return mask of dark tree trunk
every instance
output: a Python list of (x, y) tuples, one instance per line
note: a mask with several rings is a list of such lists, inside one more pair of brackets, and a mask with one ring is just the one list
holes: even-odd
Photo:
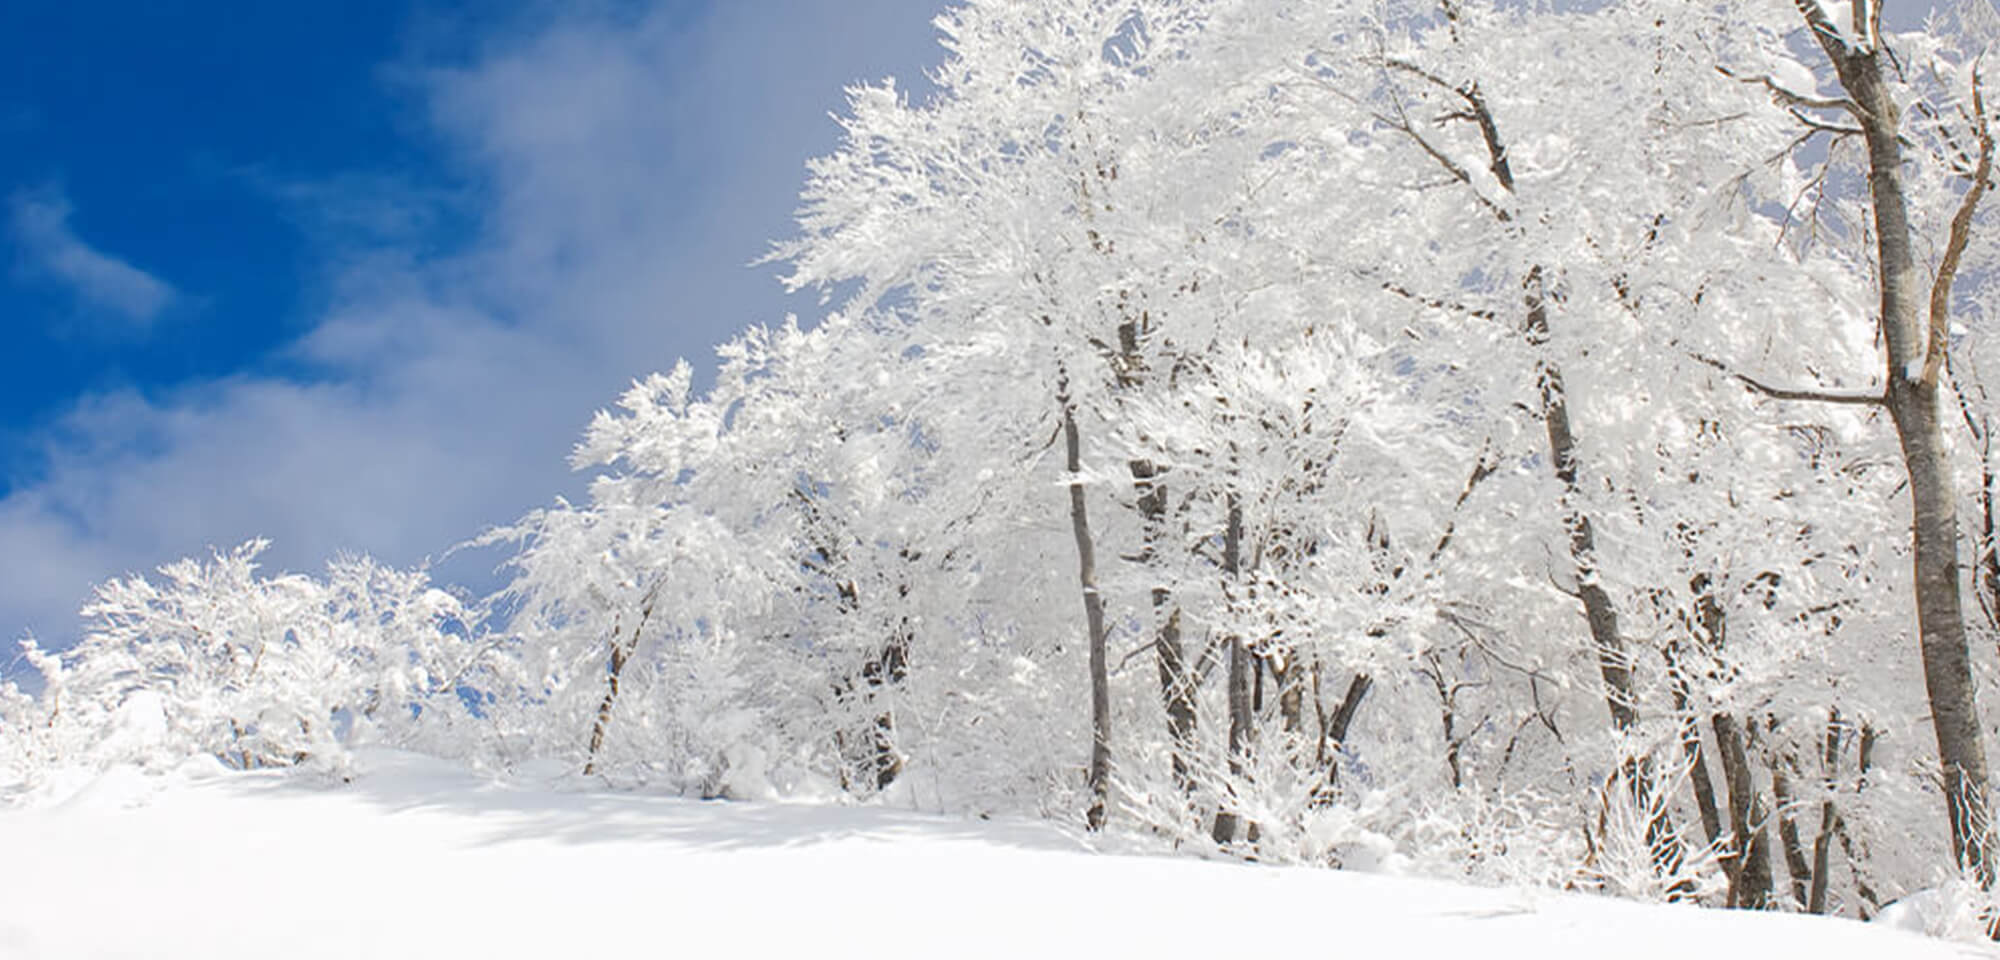
[(1270, 660), (1273, 680), (1278, 692), (1277, 699), (1282, 728), (1289, 738), (1295, 738), (1303, 732), (1304, 682), (1304, 672), (1295, 654), (1287, 649), (1276, 659)]
[(1721, 819), (1712, 777), (1708, 766), (1701, 728), (1690, 707), (1689, 694), (1690, 686), (1684, 669), (1676, 657), (1669, 656), (1670, 683), (1679, 731), (1679, 738), (1689, 766), (1689, 777), (1707, 842), (1711, 844), (1719, 843), (1722, 835)]
[[(1594, 529), (1580, 481), (1577, 448), (1560, 367), (1553, 359), (1544, 358), (1538, 368), (1543, 416), (1553, 467), (1563, 485), (1565, 522), (1569, 531), (1569, 551), (1576, 575), (1578, 596), (1595, 649), (1606, 701), (1615, 730), (1629, 733), (1638, 722), (1637, 701), (1631, 675), (1631, 663), (1620, 634), (1616, 608), (1599, 575)], [(1513, 195), (1517, 188), (1500, 126), (1477, 83), (1455, 86), (1443, 84), (1463, 102), (1463, 110), (1447, 116), (1470, 120), (1477, 126), (1488, 155), (1488, 168), (1503, 191)], [(1647, 833), (1656, 865), (1663, 868), (1681, 861), (1665, 804), (1652, 805), (1647, 764), (1630, 757), (1618, 767), (1639, 810), (1650, 811)], [(1539, 346), (1548, 342), (1551, 333), (1543, 267), (1531, 266), (1524, 280), (1527, 314), (1523, 331), (1529, 343)], [(1458, 181), (1473, 187), (1472, 174), (1443, 156), (1405, 119), (1399, 129), (1414, 139)], [(1474, 192), (1484, 207), (1503, 223), (1513, 219), (1509, 210)], [(1446, 16), (1456, 20), (1455, 7), (1447, 6)]]
[[(1256, 667), (1241, 635), (1233, 635), (1228, 639), (1227, 694), (1229, 716), (1228, 749), (1228, 766), (1233, 790), (1242, 788), (1247, 769), (1245, 762), (1252, 732), (1252, 680), (1250, 673)], [(1235, 580), (1240, 570), (1242, 538), (1242, 516), (1240, 503), (1233, 494), (1228, 497), (1223, 569), (1232, 597), (1236, 586)], [(1226, 844), (1235, 841), (1241, 816), (1231, 807), (1235, 799), (1225, 794), (1222, 808), (1216, 816), (1212, 836), (1217, 843)]]
[(1838, 711), (1829, 713), (1821, 754), (1824, 796), (1820, 808), (1820, 826), (1814, 842), (1811, 871), (1811, 881), (1805, 909), (1811, 914), (1823, 914), (1827, 911), (1830, 876), (1830, 857), (1831, 843), (1839, 824), (1838, 815), (1833, 798), (1837, 783), (1841, 725)]
[(1341, 700), (1329, 714), (1320, 695), (1320, 668), (1316, 662), (1313, 675), (1315, 710), (1320, 729), (1316, 753), (1316, 759), (1325, 776), (1315, 788), (1312, 802), (1316, 807), (1331, 803), (1339, 791), (1339, 754), (1359, 705), (1372, 687), (1372, 680), (1365, 672), (1353, 674)]
[[(910, 623), (905, 619), (899, 625), (897, 633), (884, 647), (881, 654), (864, 664), (862, 674), (864, 681), (878, 695), (886, 688), (900, 684), (907, 678), (911, 631)], [(902, 772), (902, 757), (895, 744), (895, 724), (893, 712), (885, 708), (876, 715), (873, 732), (874, 777), (877, 790), (889, 787)]]
[(1440, 720), (1445, 753), (1444, 757), (1451, 785), (1456, 790), (1463, 786), (1461, 755), (1462, 739), (1456, 731), (1457, 718), (1456, 692), (1458, 687), (1446, 678), (1446, 669), (1441, 660), (1434, 655), (1427, 657), (1430, 669), (1427, 675), (1432, 682), (1439, 697)]
[[(1711, 717), (1728, 800), (1730, 819), (1728, 849), (1724, 862), (1729, 881), (1728, 906), (1760, 909), (1770, 906), (1774, 881), (1768, 837), (1769, 810), (1756, 784), (1748, 752), (1747, 734), (1734, 715), (1724, 712)], [(1696, 595), (1697, 611), (1696, 640), (1709, 656), (1719, 658), (1727, 642), (1727, 619), (1713, 592), (1713, 583), (1707, 576), (1699, 576), (1690, 584)]]
[[(1996, 539), (1996, 495), (2000, 488), (2000, 476), (1996, 476), (1991, 467), (1992, 460), (1990, 453), (1982, 459), (1981, 503), (1983, 519), (1983, 531), (1979, 546), (1980, 556), (1978, 580), (1989, 625), (1996, 635), (2000, 635), (2000, 539)], [(1990, 432), (1993, 426), (1989, 423), (1985, 429)]]
[[(1543, 415), (1553, 465), (1567, 501), (1565, 522), (1569, 531), (1569, 549), (1577, 580), (1577, 596), (1583, 607), (1587, 624), (1596, 652), (1607, 706), (1615, 728), (1623, 734), (1637, 725), (1638, 714), (1629, 658), (1619, 631), (1616, 607), (1598, 575), (1594, 525), (1583, 505), (1575, 436), (1572, 429), (1561, 372), (1553, 363), (1545, 363), (1541, 370)], [(1531, 341), (1544, 342), (1550, 337), (1546, 309), (1541, 289), (1540, 271), (1531, 271), (1529, 282), (1531, 286), (1528, 330)]]
[(1773, 877), (1766, 822), (1769, 813), (1755, 785), (1743, 731), (1733, 715), (1720, 713), (1713, 718), (1729, 798), (1731, 843), (1728, 865), (1729, 886), (1728, 903), (1730, 907), (1764, 909), (1772, 905)]
[[(1616, 608), (1598, 577), (1594, 525), (1583, 504), (1576, 444), (1560, 367), (1551, 360), (1543, 360), (1539, 369), (1542, 410), (1552, 463), (1567, 500), (1565, 522), (1570, 534), (1570, 554), (1577, 573), (1578, 593), (1597, 654), (1607, 702), (1616, 729), (1628, 732), (1638, 721), (1629, 661), (1619, 632)], [(1476, 83), (1455, 91), (1465, 101), (1466, 115), (1477, 124), (1489, 156), (1489, 168), (1502, 188), (1511, 195), (1517, 189), (1500, 128)], [(1551, 334), (1543, 269), (1538, 265), (1529, 270), (1524, 282), (1527, 312), (1523, 332), (1531, 345), (1547, 344)], [(1502, 209), (1489, 207), (1502, 222), (1510, 218)]]
[(1805, 909), (1809, 907), (1812, 870), (1803, 846), (1796, 813), (1798, 800), (1791, 788), (1789, 757), (1775, 756), (1771, 758), (1773, 794), (1777, 807), (1780, 843), (1791, 884), (1791, 891), (1798, 909)]
[(1177, 786), (1185, 796), (1193, 792), (1195, 783), (1189, 759), (1195, 748), (1197, 725), (1194, 682), (1195, 674), (1187, 668), (1181, 633), (1181, 612), (1176, 606), (1167, 611), (1159, 629), (1156, 653), (1159, 677), (1166, 708), (1169, 732), (1173, 742), (1172, 770)]
[[(1990, 415), (1976, 411), (1955, 371), (1947, 367), (1956, 401), (1974, 447), (1971, 452), (1978, 465), (1977, 497), (1978, 515), (1978, 534), (1973, 540), (1973, 594), (1993, 637), (2000, 638), (2000, 539), (1996, 539), (1996, 496), (2000, 496), (2000, 477), (1994, 470), (1994, 424)], [(1982, 399), (1991, 401), (1981, 384), (1979, 390)]]
[(1093, 538), (1090, 531), (1084, 485), (1081, 480), (1081, 440), (1065, 374), (1059, 394), (1066, 454), (1066, 468), (1072, 478), (1069, 487), (1071, 523), (1078, 557), (1079, 579), (1086, 617), (1091, 698), (1091, 750), (1087, 778), (1090, 801), (1086, 814), (1086, 825), (1093, 831), (1102, 829), (1107, 818), (1110, 766), (1110, 707), (1103, 602), (1097, 583)]
[[(1865, 876), (1864, 866), (1867, 861), (1866, 851), (1863, 844), (1856, 841), (1848, 829), (1844, 819), (1836, 814), (1833, 823), (1834, 834), (1847, 858), (1854, 880), (1857, 895), (1863, 903), (1859, 918), (1867, 920), (1881, 907), (1882, 901)], [(1857, 795), (1866, 789), (1877, 735), (1872, 726), (1863, 723), (1858, 750), (1856, 791)]]
[[(1631, 660), (1620, 632), (1616, 607), (1599, 574), (1594, 524), (1585, 507), (1576, 446), (1561, 371), (1552, 361), (1541, 366), (1542, 410), (1553, 465), (1564, 490), (1570, 556), (1577, 582), (1576, 596), (1582, 605), (1598, 663), (1607, 707), (1615, 729), (1624, 735), (1634, 730), (1639, 720)], [(1646, 835), (1656, 867), (1665, 872), (1677, 867), (1683, 858), (1670, 819), (1669, 805), (1653, 803), (1649, 762), (1630, 756), (1620, 766), (1636, 809), (1648, 817)], [(1541, 269), (1536, 267), (1529, 273), (1527, 334), (1531, 343), (1545, 343), (1550, 335)]]

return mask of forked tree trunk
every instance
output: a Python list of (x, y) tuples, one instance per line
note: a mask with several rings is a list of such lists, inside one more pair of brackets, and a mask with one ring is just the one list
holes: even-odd
[(1081, 475), (1081, 442), (1066, 374), (1060, 380), (1059, 397), (1066, 454), (1066, 468), (1070, 476), (1069, 491), (1071, 523), (1078, 556), (1079, 579), (1086, 618), (1091, 699), (1091, 751), (1086, 780), (1090, 797), (1085, 822), (1091, 831), (1101, 830), (1107, 819), (1110, 766), (1110, 711), (1103, 601), (1098, 587), (1093, 540), (1089, 524), (1085, 490)]
[(1724, 771), (1730, 810), (1731, 848), (1727, 868), (1729, 882), (1728, 907), (1762, 909), (1772, 906), (1773, 877), (1767, 826), (1769, 812), (1756, 788), (1742, 727), (1732, 715), (1720, 712), (1712, 720)]
[[(1733, 714), (1721, 712), (1711, 718), (1730, 811), (1729, 838), (1724, 864), (1729, 883), (1727, 906), (1760, 909), (1770, 906), (1774, 881), (1768, 833), (1769, 808), (1757, 787), (1748, 752), (1746, 732)], [(1714, 595), (1714, 582), (1703, 574), (1690, 583), (1696, 594), (1697, 621), (1693, 633), (1708, 656), (1719, 659), (1728, 641), (1728, 623), (1724, 612)]]
[(1321, 693), (1321, 666), (1315, 661), (1312, 678), (1315, 713), (1319, 726), (1316, 759), (1324, 775), (1314, 788), (1311, 801), (1314, 806), (1323, 806), (1331, 803), (1339, 793), (1339, 755), (1355, 715), (1373, 684), (1370, 675), (1357, 672), (1352, 676), (1340, 702), (1329, 713), (1325, 708)]
[(1989, 775), (1970, 664), (1960, 593), (1956, 502), (1939, 415), (1939, 385), (1946, 349), (1951, 287), (1975, 211), (1991, 175), (1993, 142), (1977, 90), (1970, 116), (1977, 117), (1978, 165), (1955, 217), (1934, 279), (1917, 261), (1907, 207), (1900, 127), (1901, 108), (1889, 83), (1886, 53), (1879, 38), (1880, 1), (1853, 3), (1851, 25), (1834, 24), (1821, 4), (1797, 2), (1809, 29), (1834, 66), (1867, 147), (1879, 286), (1879, 317), (1886, 354), (1886, 389), (1882, 398), (1895, 427), (1908, 476), (1912, 510), (1911, 538), (1921, 659), (1942, 772), (1942, 785), (1956, 862), (1989, 888), (1994, 880), (1993, 835), (1989, 812)]

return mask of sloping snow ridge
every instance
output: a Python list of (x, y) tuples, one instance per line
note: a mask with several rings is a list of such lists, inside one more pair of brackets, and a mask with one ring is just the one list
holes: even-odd
[(1929, 960), (1992, 953), (1844, 920), (1651, 906), (1547, 891), (1487, 890), (1401, 877), (1093, 852), (1082, 837), (1045, 824), (963, 821), (863, 807), (710, 802), (486, 782), (416, 757), (373, 753), (352, 784), (313, 784), (275, 774), (229, 774), (196, 763), (166, 776), (115, 770), (56, 800), (0, 812), (0, 958), (316, 958), (909, 957), (1328, 956), (1502, 960), (1789, 957)]

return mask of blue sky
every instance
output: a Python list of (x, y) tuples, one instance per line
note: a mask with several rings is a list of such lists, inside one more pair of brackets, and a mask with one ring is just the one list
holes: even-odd
[[(911, 88), (940, 56), (930, 24), (941, 0), (806, 0), (508, 5), (355, 1), (334, 5), (147, 2), (0, 5), (0, 304), (8, 346), (0, 355), (0, 633), (63, 643), (80, 629), (74, 612), (93, 582), (261, 535), (273, 538), (272, 566), (304, 570), (343, 550), (411, 564), (579, 486), (563, 460), (588, 417), (632, 379), (685, 355), (706, 366), (712, 345), (744, 325), (813, 313), (814, 300), (783, 296), (770, 269), (745, 266), (786, 233), (806, 158), (833, 148), (842, 85), (892, 75)], [(442, 578), (490, 582), (495, 557), (462, 557), (439, 569)]]

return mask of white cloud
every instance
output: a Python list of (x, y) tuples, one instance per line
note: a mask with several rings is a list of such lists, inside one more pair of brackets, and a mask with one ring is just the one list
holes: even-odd
[[(273, 566), (310, 569), (338, 550), (367, 551), (393, 563), (412, 563), (582, 485), (565, 468), (566, 454), (593, 410), (608, 403), (629, 380), (689, 355), (698, 362), (734, 329), (807, 306), (786, 301), (769, 272), (743, 268), (786, 232), (806, 157), (832, 148), (842, 85), (891, 73), (907, 78), (935, 60), (929, 5), (900, 0), (722, 3), (704, 20), (663, 12), (633, 20), (576, 19), (493, 39), (469, 67), (411, 69), (433, 130), (468, 183), (449, 200), (479, 224), (474, 242), (441, 258), (408, 237), (400, 214), (381, 205), (395, 185), (364, 173), (282, 192), (289, 202), (319, 204), (334, 245), (323, 268), (332, 303), (321, 320), (290, 349), (290, 358), (320, 375), (314, 383), (247, 376), (193, 385), (163, 398), (121, 394), (89, 398), (40, 438), (47, 472), (0, 502), (0, 539), (23, 573), (0, 578), (0, 635), (28, 628), (57, 642), (77, 632), (76, 609), (92, 582), (261, 534), (274, 539)], [(494, 557), (463, 558), (447, 573), (476, 578), (489, 573)]]
[(55, 281), (68, 289), (83, 306), (112, 313), (137, 324), (149, 323), (177, 297), (173, 287), (125, 261), (93, 248), (77, 236), (69, 223), (73, 207), (59, 190), (45, 188), (15, 193), (10, 200), (10, 231), (25, 273)]

